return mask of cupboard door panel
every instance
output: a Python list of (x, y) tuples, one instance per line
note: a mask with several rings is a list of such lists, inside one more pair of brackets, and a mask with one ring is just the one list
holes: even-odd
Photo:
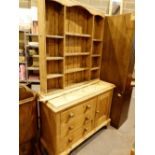
[(103, 94), (99, 96), (98, 95), (97, 104), (96, 110), (95, 121), (95, 126), (98, 126), (105, 122), (108, 118), (109, 116), (109, 113), (111, 105), (110, 103), (111, 103), (112, 92), (108, 92)]

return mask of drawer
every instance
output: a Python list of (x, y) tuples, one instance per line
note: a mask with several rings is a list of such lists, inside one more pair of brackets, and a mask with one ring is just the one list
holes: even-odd
[(86, 114), (91, 113), (93, 115), (95, 113), (95, 109), (97, 100), (97, 97), (93, 98), (84, 102), (83, 104), (83, 108), (85, 110), (81, 113)]
[(90, 132), (92, 128), (92, 124), (90, 123), (88, 124), (83, 126), (79, 128), (72, 133), (68, 134), (69, 135), (64, 138), (61, 138), (61, 143), (60, 147), (61, 149), (60, 151), (62, 152), (66, 149), (72, 147), (72, 145), (73, 145), (79, 140), (84, 137)]
[(61, 137), (64, 137), (70, 134), (71, 133), (72, 133), (76, 130), (81, 126), (87, 125), (89, 124), (93, 124), (94, 118), (93, 120), (92, 114), (88, 113), (89, 114), (81, 115), (83, 114), (79, 115), (79, 117), (70, 122), (66, 123), (61, 123)]
[(67, 136), (68, 134), (73, 132), (79, 128), (79, 127), (90, 123), (90, 122), (92, 123), (94, 122), (95, 108), (96, 104), (95, 101), (96, 103), (96, 98), (92, 98), (94, 99), (86, 100), (88, 101), (82, 103), (79, 105), (77, 105), (77, 106), (67, 110), (61, 113), (61, 137)]
[(79, 119), (77, 118), (81, 116), (79, 115), (92, 114), (95, 108), (96, 104), (96, 99), (98, 98), (94, 98), (89, 100), (88, 100), (82, 103), (81, 103), (78, 105), (65, 111), (61, 113), (61, 123), (68, 123), (74, 121), (74, 120)]

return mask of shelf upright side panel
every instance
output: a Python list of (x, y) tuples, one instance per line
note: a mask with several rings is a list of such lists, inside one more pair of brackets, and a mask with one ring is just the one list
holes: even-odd
[[(93, 17), (92, 22), (92, 27), (91, 40), (91, 45), (90, 58), (90, 62), (89, 66), (90, 64), (89, 69), (89, 79), (91, 79), (91, 75), (92, 73), (91, 72), (92, 60), (93, 46), (94, 30), (95, 28), (94, 24), (96, 24), (94, 22), (95, 18), (94, 14), (93, 16), (92, 19)], [(88, 26), (89, 26), (89, 25), (88, 24)]]
[(66, 45), (66, 40), (65, 33), (68, 28), (68, 22), (66, 16), (66, 6), (64, 6), (64, 10), (63, 23), (64, 27), (63, 25), (63, 34), (64, 38), (63, 45), (63, 74), (62, 87), (65, 88), (65, 83), (66, 79), (65, 74), (65, 59)]
[(100, 79), (101, 70), (102, 56), (103, 48), (104, 44), (103, 41), (104, 37), (103, 39), (104, 33), (104, 24), (105, 18), (103, 18), (101, 28), (101, 35), (102, 33), (101, 37), (102, 41), (100, 53), (98, 54), (100, 54), (99, 67), (99, 77)]
[(45, 0), (38, 0), (38, 21), (39, 29), (38, 27), (39, 31), (39, 61), (40, 77), (40, 91), (43, 93), (47, 93), (47, 76), (46, 59), (46, 34), (45, 30), (47, 29), (45, 29), (46, 23), (45, 25), (46, 21), (45, 16), (46, 18), (45, 11)]

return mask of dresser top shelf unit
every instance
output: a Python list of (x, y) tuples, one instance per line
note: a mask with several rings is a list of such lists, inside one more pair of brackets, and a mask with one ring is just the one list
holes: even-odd
[(103, 31), (104, 17), (104, 13), (99, 10), (93, 8), (89, 6), (79, 2), (71, 0), (38, 0), (39, 34), (39, 41), (40, 61), (40, 76), (41, 92), (45, 94), (50, 92), (51, 90), (64, 89), (72, 85), (100, 78), (100, 64), (102, 52)]

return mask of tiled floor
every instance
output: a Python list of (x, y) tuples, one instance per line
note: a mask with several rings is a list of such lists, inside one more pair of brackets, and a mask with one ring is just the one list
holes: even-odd
[(133, 88), (133, 90), (131, 100), (129, 108), (128, 119), (123, 123), (119, 129), (116, 129), (110, 126), (108, 129), (102, 129), (86, 141), (78, 147), (72, 151), (70, 155), (130, 155), (130, 150), (134, 142), (135, 132), (134, 134), (135, 126), (135, 93)]

